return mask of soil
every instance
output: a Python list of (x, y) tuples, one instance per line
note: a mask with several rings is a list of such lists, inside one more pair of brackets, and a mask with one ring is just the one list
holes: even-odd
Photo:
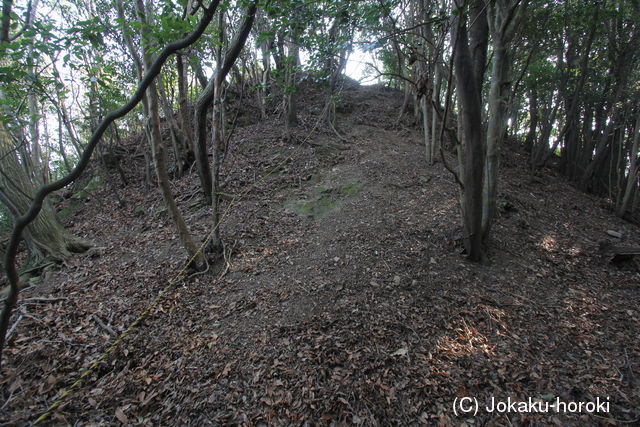
[[(472, 264), (464, 258), (457, 184), (442, 164), (426, 165), (420, 130), (409, 123), (395, 124), (404, 94), (393, 90), (347, 84), (337, 104), (337, 129), (342, 138), (318, 120), (323, 95), (307, 87), (301, 121), (292, 141), (284, 142), (279, 121), (259, 122), (244, 117), (233, 138), (224, 171), (225, 195), (222, 235), (227, 247), (226, 261), (203, 274), (188, 274), (173, 280), (187, 261), (158, 191), (144, 187), (140, 158), (132, 155), (123, 162), (131, 184), (117, 191), (127, 206), (119, 208), (110, 185), (96, 189), (65, 213), (68, 228), (96, 244), (91, 252), (45, 274), (41, 285), (24, 290), (12, 322), (18, 322), (4, 354), (1, 422), (16, 424), (32, 423), (78, 379), (146, 309), (169, 283), (173, 284), (150, 311), (62, 402), (47, 422), (55, 424), (226, 424), (501, 425), (526, 424), (591, 425), (632, 424), (640, 421), (639, 274), (636, 262), (615, 266), (597, 250), (602, 240), (638, 245), (640, 230), (613, 215), (608, 201), (579, 192), (550, 169), (532, 180), (527, 167), (527, 156), (516, 147), (504, 146), (500, 180), (499, 211), (489, 244), (489, 264)], [(482, 408), (492, 399), (587, 402), (600, 398), (610, 404), (608, 414), (490, 413)], [(200, 203), (196, 172), (171, 183), (194, 236), (203, 240), (210, 229), (208, 209)], [(454, 399), (475, 397), (481, 406), (477, 415), (454, 413)], [(622, 232), (622, 240), (609, 237), (607, 230)], [(138, 140), (126, 141), (132, 154)]]

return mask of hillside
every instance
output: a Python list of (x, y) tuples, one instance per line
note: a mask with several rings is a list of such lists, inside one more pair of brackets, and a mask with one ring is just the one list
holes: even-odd
[[(464, 259), (457, 185), (442, 163), (426, 166), (419, 128), (394, 124), (404, 94), (386, 88), (345, 86), (337, 110), (338, 128), (346, 142), (324, 125), (316, 126), (322, 97), (308, 87), (300, 124), (291, 143), (282, 140), (282, 125), (275, 121), (256, 122), (256, 114), (243, 114), (226, 161), (222, 234), (229, 252), (225, 263), (202, 274), (186, 275), (174, 283), (147, 315), (52, 414), (54, 424), (269, 424), (458, 425), (472, 418), (474, 423), (579, 425), (633, 423), (640, 418), (639, 366), (640, 280), (637, 264), (612, 265), (598, 250), (602, 240), (638, 245), (640, 230), (613, 215), (606, 200), (580, 192), (550, 170), (531, 180), (525, 155), (515, 149), (504, 150), (500, 180), (499, 213), (492, 232), (488, 265), (476, 265)], [(127, 204), (119, 209), (112, 186), (102, 185), (70, 210), (65, 224), (96, 246), (86, 256), (75, 257), (60, 269), (47, 271), (41, 285), (23, 291), (14, 319), (21, 318), (6, 348), (0, 421), (26, 425), (45, 411), (137, 318), (182, 269), (186, 259), (157, 189), (146, 189), (134, 140), (127, 140), (124, 168), (131, 185), (117, 190)], [(478, 413), (476, 417), (457, 417), (452, 410), (453, 400), (468, 395), (484, 402), (493, 397), (560, 399), (579, 402), (609, 397), (611, 413), (594, 415)], [(171, 184), (193, 234), (204, 240), (209, 211), (199, 203), (195, 172)], [(622, 240), (609, 237), (606, 230), (622, 232)]]

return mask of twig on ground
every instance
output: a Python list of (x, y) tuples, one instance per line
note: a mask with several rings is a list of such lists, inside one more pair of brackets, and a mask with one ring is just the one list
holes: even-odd
[(24, 315), (22, 314), (21, 314), (14, 323), (11, 327), (7, 333), (7, 341), (9, 341), (13, 333), (17, 327), (20, 321), (23, 319)]
[(22, 302), (25, 303), (34, 302), (32, 303), (45, 302), (51, 302), (67, 300), (69, 298), (63, 297), (33, 297), (31, 298), (23, 299)]
[(624, 356), (625, 358), (624, 367), (627, 372), (626, 372), (628, 379), (629, 384), (634, 384), (635, 382), (634, 374), (631, 365), (628, 355), (627, 348), (624, 348)]
[(92, 314), (91, 316), (92, 318), (98, 325), (102, 329), (112, 336), (116, 336), (117, 334), (111, 327), (103, 322), (96, 314)]

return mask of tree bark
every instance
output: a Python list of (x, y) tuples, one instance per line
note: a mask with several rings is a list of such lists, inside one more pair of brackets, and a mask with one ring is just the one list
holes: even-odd
[(180, 123), (187, 147), (186, 160), (188, 164), (191, 164), (194, 156), (193, 151), (193, 133), (188, 106), (188, 82), (186, 77), (187, 75), (187, 63), (184, 59), (182, 54), (176, 54), (176, 64), (178, 79), (178, 98)]
[(519, 0), (497, 0), (489, 4), (488, 22), (493, 42), (493, 55), (488, 106), (489, 104), (483, 196), (482, 223), (482, 234), (484, 240), (488, 236), (495, 213), (498, 182), (498, 176), (500, 149), (507, 126), (507, 106), (511, 89), (511, 82), (509, 78), (511, 66), (512, 49), (510, 43), (522, 19), (525, 6), (521, 5)]
[[(535, 87), (531, 89), (529, 96), (529, 129), (525, 141), (525, 150), (529, 153), (533, 153), (534, 144), (536, 140), (537, 129), (538, 121), (538, 103), (537, 97), (538, 95)], [(533, 166), (533, 159), (531, 162)]]
[(174, 159), (176, 166), (177, 177), (181, 177), (184, 173), (184, 169), (188, 167), (188, 153), (189, 147), (185, 139), (185, 132), (183, 132), (176, 118), (162, 81), (157, 80), (156, 83), (157, 92), (159, 96), (160, 105), (165, 117), (166, 122), (168, 122), (174, 149)]
[(205, 199), (209, 204), (213, 203), (212, 175), (208, 160), (206, 119), (208, 109), (215, 98), (215, 87), (218, 81), (222, 82), (226, 77), (243, 48), (253, 25), (255, 14), (257, 7), (254, 1), (247, 9), (245, 13), (245, 17), (228, 50), (224, 58), (224, 62), (219, 70), (208, 82), (196, 101), (195, 108), (195, 121), (196, 135), (194, 147), (199, 176)]
[(617, 123), (620, 112), (620, 101), (627, 87), (627, 83), (632, 72), (635, 63), (638, 59), (638, 48), (640, 48), (640, 8), (639, 4), (636, 0), (633, 4), (633, 14), (634, 22), (632, 34), (628, 42), (618, 48), (618, 55), (612, 70), (616, 81), (608, 123), (596, 146), (596, 152), (593, 158), (584, 171), (579, 180), (579, 188), (584, 191), (588, 190), (592, 179), (602, 166), (602, 163), (606, 156), (608, 142), (614, 128)]
[[(66, 231), (57, 219), (55, 211), (49, 203), (44, 203), (40, 215), (25, 229), (24, 236), (29, 258), (27, 265), (31, 268), (52, 261), (61, 262), (68, 258), (74, 253), (84, 252), (91, 246), (88, 242)], [(6, 206), (13, 216), (17, 218), (29, 209), (36, 187), (24, 168), (19, 162), (15, 147), (4, 125), (0, 121), (0, 195), (0, 199)]]
[(638, 185), (638, 153), (640, 142), (640, 108), (639, 106), (634, 130), (632, 146), (630, 152), (630, 159), (629, 170), (624, 193), (622, 200), (616, 210), (616, 214), (620, 217), (624, 216), (629, 208), (632, 194), (637, 191)]
[(297, 70), (300, 65), (299, 47), (297, 39), (293, 39), (296, 35), (295, 33), (289, 35), (292, 39), (288, 40), (287, 45), (288, 56), (287, 61), (287, 76), (285, 84), (285, 100), (286, 110), (285, 131), (285, 135), (288, 140), (291, 136), (291, 132), (292, 128), (296, 127), (298, 123), (297, 110), (297, 78), (298, 74)]
[[(176, 227), (182, 245), (186, 250), (194, 268), (201, 271), (206, 267), (206, 261), (203, 254), (196, 245), (173, 197), (170, 185), (170, 180), (167, 172), (166, 157), (166, 151), (160, 130), (159, 98), (156, 85), (157, 79), (152, 81), (147, 91), (149, 133), (151, 137), (152, 155), (155, 166), (158, 184), (169, 213)], [(148, 13), (142, 0), (136, 0), (136, 8), (142, 24), (141, 37), (143, 44), (143, 60), (144, 68), (148, 72), (153, 61), (150, 53), (152, 48), (147, 28), (150, 23), (147, 19)]]
[[(461, 107), (460, 119), (463, 132), (463, 150), (464, 160), (461, 165), (463, 186), (462, 203), (462, 208), (464, 227), (464, 239), (468, 257), (473, 261), (480, 262), (485, 258), (482, 231), (482, 196), (485, 152), (481, 111), (482, 107), (480, 92), (482, 88), (477, 85), (483, 80), (475, 73), (484, 67), (478, 67), (478, 63), (474, 60), (470, 50), (466, 16), (462, 8), (458, 8), (458, 14), (454, 20), (453, 29), (454, 51), (454, 65), (458, 97)], [(487, 32), (476, 31), (473, 33), (483, 39), (473, 41), (474, 46), (486, 46)], [(476, 59), (483, 57), (482, 53), (474, 49)]]
[(440, 55), (434, 59), (436, 60), (435, 68), (434, 81), (432, 99), (432, 123), (431, 127), (432, 135), (431, 139), (432, 153), (431, 152), (432, 162), (434, 162), (439, 152), (442, 141), (440, 141), (440, 134), (437, 117), (440, 104), (440, 100), (442, 87), (443, 75)]

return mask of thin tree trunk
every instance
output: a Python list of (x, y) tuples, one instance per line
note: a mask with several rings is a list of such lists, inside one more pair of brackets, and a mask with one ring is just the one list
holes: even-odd
[(227, 51), (219, 73), (217, 73), (207, 82), (206, 86), (196, 100), (195, 117), (196, 138), (194, 146), (200, 181), (204, 194), (205, 201), (209, 204), (213, 203), (213, 195), (211, 171), (208, 160), (206, 119), (208, 109), (211, 105), (215, 98), (215, 87), (217, 81), (223, 81), (242, 50), (253, 25), (255, 14), (257, 7), (254, 1), (247, 9), (245, 13), (245, 17), (238, 30)]
[[(533, 153), (534, 144), (536, 140), (536, 134), (538, 122), (538, 106), (537, 91), (534, 86), (529, 96), (529, 129), (525, 141), (525, 150), (530, 153)], [(532, 160), (531, 162), (532, 166), (534, 163)]]
[[(540, 137), (535, 144), (532, 156), (532, 170), (544, 167), (549, 160), (554, 154), (562, 138), (557, 137), (553, 145), (549, 148), (549, 142), (559, 108), (560, 102), (559, 98), (554, 102), (553, 98), (550, 105), (545, 106), (543, 113)], [(559, 126), (563, 126), (561, 122)]]
[(184, 59), (182, 54), (176, 54), (176, 64), (178, 79), (178, 96), (179, 110), (180, 124), (187, 148), (185, 155), (186, 163), (190, 165), (193, 160), (193, 133), (188, 106), (188, 82), (186, 77), (188, 72), (187, 63)]
[(422, 95), (420, 102), (420, 108), (422, 113), (423, 135), (425, 147), (425, 153), (426, 161), (428, 165), (433, 165), (434, 162), (433, 149), (430, 128), (430, 113), (432, 109), (427, 100), (427, 95)]
[(66, 171), (67, 173), (72, 169), (67, 157), (66, 152), (64, 145), (63, 122), (61, 116), (58, 111), (58, 138), (59, 150), (64, 162)]
[[(212, 236), (208, 248), (208, 252), (212, 254), (215, 260), (221, 257), (224, 249), (222, 240), (220, 234), (220, 210), (219, 181), (221, 161), (221, 148), (223, 140), (222, 135), (221, 128), (224, 124), (221, 120), (221, 106), (219, 102), (215, 102), (213, 107), (212, 124), (212, 132), (211, 136), (212, 142), (213, 165), (212, 172), (212, 200), (211, 204), (212, 212), (211, 222), (212, 232)], [(216, 78), (214, 90), (214, 99), (219, 100), (222, 82)]]
[(487, 130), (487, 138), (483, 195), (482, 229), (484, 238), (488, 235), (495, 212), (500, 149), (505, 128), (505, 110), (508, 93), (509, 85), (506, 81), (509, 69), (509, 59), (507, 51), (502, 40), (494, 40), (491, 82), (488, 102), (489, 106), (489, 118)]
[[(198, 270), (203, 270), (207, 264), (202, 252), (198, 248), (193, 240), (186, 224), (173, 197), (166, 165), (166, 150), (161, 136), (160, 127), (159, 100), (156, 85), (158, 80), (154, 80), (150, 85), (147, 91), (148, 115), (148, 124), (150, 128), (151, 143), (158, 184), (169, 213), (177, 229), (180, 240), (192, 262), (192, 266)], [(137, 11), (143, 24), (141, 35), (143, 42), (143, 58), (144, 68), (148, 71), (152, 63), (150, 42), (148, 33), (146, 29), (148, 24), (146, 16), (148, 16), (143, 0), (136, 0)]]
[(163, 85), (162, 81), (157, 81), (156, 87), (157, 87), (161, 107), (165, 116), (165, 120), (169, 123), (169, 128), (171, 135), (174, 151), (174, 155), (176, 166), (177, 176), (182, 177), (184, 169), (187, 165), (187, 144), (184, 140), (184, 134), (181, 130), (170, 103)]
[(616, 83), (609, 120), (604, 132), (600, 137), (593, 160), (588, 164), (579, 181), (579, 188), (585, 191), (589, 188), (590, 183), (601, 167), (606, 154), (608, 141), (614, 127), (617, 123), (620, 112), (620, 102), (627, 87), (627, 83), (632, 72), (635, 63), (638, 57), (637, 51), (640, 46), (640, 8), (638, 2), (633, 3), (633, 15), (634, 21), (632, 34), (628, 42), (624, 46), (620, 46), (617, 59), (612, 71), (615, 75)]
[(440, 138), (440, 131), (438, 127), (438, 122), (437, 118), (438, 112), (437, 110), (440, 105), (440, 101), (443, 77), (442, 74), (442, 67), (438, 59), (436, 57), (437, 62), (435, 66), (434, 82), (432, 100), (432, 124), (431, 129), (432, 133), (431, 142), (432, 149), (431, 158), (434, 163), (440, 150), (441, 143)]
[(224, 81), (221, 77), (221, 73), (223, 65), (223, 47), (225, 40), (225, 29), (224, 14), (221, 12), (219, 19), (219, 44), (216, 51), (216, 69), (213, 78), (214, 83), (213, 106), (211, 132), (212, 162), (213, 166), (211, 172), (212, 180), (211, 184), (212, 188), (212, 200), (211, 205), (212, 211), (211, 222), (212, 236), (207, 249), (214, 259), (218, 259), (222, 257), (224, 249), (223, 243), (220, 234), (220, 208), (219, 183), (223, 137), (224, 122), (223, 117), (224, 106), (223, 105), (222, 88)]
[(511, 89), (511, 82), (509, 78), (512, 52), (509, 45), (522, 19), (524, 7), (519, 1), (505, 0), (498, 0), (488, 5), (488, 21), (493, 41), (493, 54), (490, 89), (488, 102), (489, 108), (483, 193), (482, 224), (483, 239), (487, 239), (495, 213), (498, 183), (498, 174), (500, 150), (507, 126), (507, 106)]
[(637, 191), (638, 185), (638, 153), (640, 142), (640, 107), (639, 109), (635, 124), (633, 140), (632, 146), (630, 152), (630, 159), (629, 170), (623, 198), (616, 211), (617, 216), (623, 217), (629, 208), (632, 194)]
[(259, 101), (261, 116), (261, 120), (266, 120), (267, 116), (267, 104), (268, 88), (270, 77), (271, 62), (270, 61), (270, 53), (268, 47), (268, 43), (264, 42), (261, 46), (262, 64), (260, 87), (260, 90), (258, 91), (259, 97)]
[[(285, 131), (285, 135), (287, 139), (291, 139), (291, 132), (292, 128), (296, 127), (298, 123), (297, 110), (298, 110), (297, 103), (297, 70), (300, 64), (299, 47), (296, 40), (289, 40), (287, 44), (288, 53), (287, 70), (287, 76), (285, 84), (285, 102), (286, 108)], [(293, 33), (290, 37), (294, 37)]]

